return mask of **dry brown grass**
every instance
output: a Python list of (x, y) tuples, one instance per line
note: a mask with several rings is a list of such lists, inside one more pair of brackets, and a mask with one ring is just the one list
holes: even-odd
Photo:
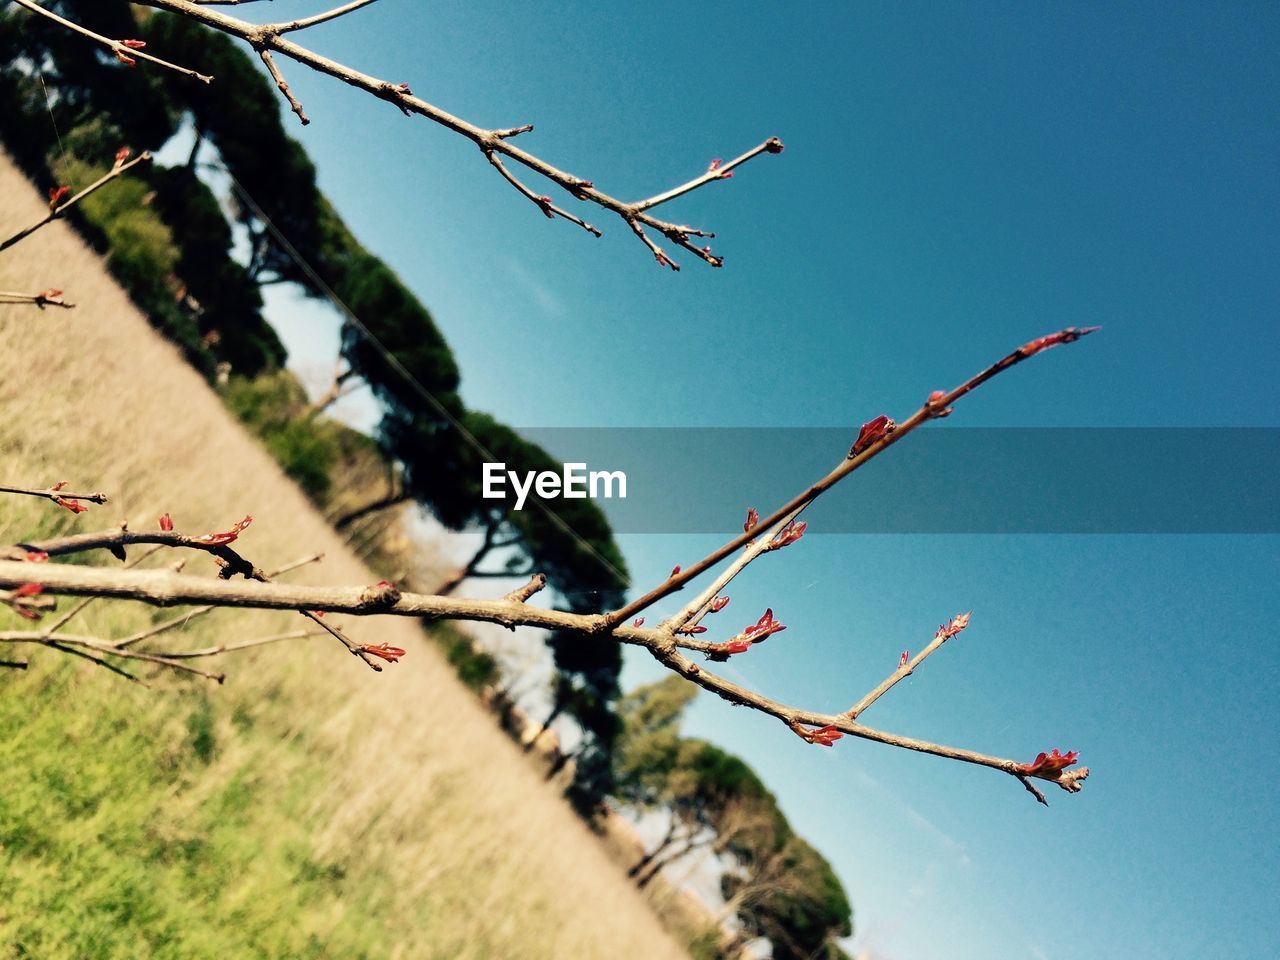
[[(31, 672), (0, 671), (0, 698), (37, 704), (50, 717), (98, 710), (84, 741), (67, 745), (66, 765), (74, 771), (86, 750), (109, 755), (111, 742), (145, 724), (170, 751), (182, 749), (182, 718), (195, 698), (207, 697), (219, 748), (205, 767), (187, 769), (161, 796), (134, 796), (131, 811), (151, 834), (179, 837), (212, 816), (237, 823), (237, 875), (200, 907), (197, 925), (226, 926), (255, 897), (282, 912), (279, 923), (305, 927), (322, 956), (481, 958), (685, 957), (582, 824), (540, 779), (412, 624), (389, 618), (348, 623), (360, 640), (391, 642), (411, 650), (404, 663), (374, 676), (332, 642), (279, 645), (221, 662), (231, 675), (226, 687), (205, 691), (165, 678), (150, 692), (43, 651), (32, 651)], [(72, 311), (0, 306), (0, 472), (7, 482), (41, 485), (58, 480), (110, 492), (112, 503), (76, 518), (47, 504), (0, 501), (0, 543), (30, 536), (32, 525), (93, 530), (126, 518), (143, 527), (168, 510), (183, 531), (217, 530), (249, 512), (257, 519), (239, 543), (247, 555), (265, 567), (322, 549), (325, 562), (297, 575), (315, 581), (354, 583), (373, 581), (261, 448), (233, 423), (212, 391), (146, 323), (70, 229), (56, 223), (0, 257), (0, 288), (35, 291), (56, 285), (79, 307)], [(77, 896), (78, 890), (23, 889), (22, 884), (72, 885), (74, 874), (43, 861), (4, 893), (11, 909), (0, 909), (0, 947), (21, 935), (38, 940), (45, 918), (20, 915), (15, 903), (45, 904)], [(277, 847), (302, 843), (312, 864), (341, 864), (340, 894), (293, 909), (291, 881), (277, 870)], [(292, 615), (224, 612), (191, 627), (184, 643), (243, 638), (297, 625)], [(42, 199), (5, 156), (0, 153), (0, 235), (40, 215)], [(0, 726), (1, 763), (9, 782), (50, 759), (30, 754), (40, 745)], [(150, 621), (151, 612), (136, 605), (99, 603), (84, 625), (104, 632)], [(111, 956), (204, 956), (198, 951), (139, 948)], [(225, 806), (230, 781), (253, 785), (239, 809)], [(42, 956), (85, 955), (50, 939)], [(273, 939), (261, 933), (252, 955), (287, 955), (262, 946)], [(189, 572), (213, 571), (206, 558), (193, 558)]]

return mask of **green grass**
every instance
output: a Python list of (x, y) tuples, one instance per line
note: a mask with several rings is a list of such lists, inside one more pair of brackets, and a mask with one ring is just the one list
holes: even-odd
[[(431, 904), (398, 903), (394, 911), (378, 904), (359, 865), (347, 855), (326, 859), (317, 852), (311, 828), (317, 794), (323, 793), (326, 749), (304, 728), (289, 725), (289, 704), (269, 687), (260, 691), (169, 681), (162, 692), (147, 690), (77, 660), (34, 653), (29, 671), (0, 671), (0, 885), (0, 957), (172, 958), (251, 957), (382, 957), (401, 923), (429, 923)], [(171, 613), (99, 603), (81, 615), (108, 636)], [(3, 610), (0, 629), (23, 629), (26, 622)], [(192, 633), (211, 635), (218, 632), (202, 626)]]
[[(215, 662), (230, 677), (223, 687), (138, 665), (149, 690), (53, 650), (0, 642), (0, 660), (30, 659), (29, 670), (0, 669), (0, 959), (103, 960), (290, 958), (445, 960), (678, 959), (684, 955), (589, 832), (457, 679), (442, 650), (408, 620), (342, 618), (360, 642), (390, 642), (410, 651), (403, 662), (374, 675), (327, 636), (247, 650)], [(73, 311), (0, 310), (0, 470), (6, 483), (34, 486), (61, 480), (109, 493), (112, 502), (78, 516), (34, 498), (0, 497), (0, 544), (114, 526), (127, 517), (135, 530), (151, 527), (168, 511), (182, 532), (209, 533), (251, 513), (256, 519), (237, 546), (266, 569), (321, 550), (325, 561), (290, 575), (297, 582), (359, 585), (379, 578), (358, 563), (260, 444), (231, 419), (221, 401), (152, 329), (64, 224), (54, 224), (0, 258), (0, 288), (39, 290), (57, 283), (79, 306)], [(295, 613), (220, 610), (172, 632), (163, 643), (190, 649), (293, 630), (302, 624)], [(177, 612), (123, 601), (99, 601), (72, 622), (76, 633), (117, 638)], [(46, 204), (0, 153), (0, 234), (38, 219)], [(187, 575), (214, 576), (209, 558), (188, 552)], [(0, 632), (31, 626), (0, 606)], [(157, 567), (176, 559), (168, 550), (146, 562)], [(104, 552), (82, 560), (114, 565)]]

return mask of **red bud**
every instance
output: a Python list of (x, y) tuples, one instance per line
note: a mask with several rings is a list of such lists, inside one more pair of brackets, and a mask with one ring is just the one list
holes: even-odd
[(366, 653), (373, 655), (391, 663), (396, 663), (402, 657), (406, 656), (406, 651), (402, 648), (392, 646), (385, 642), (377, 645), (367, 644), (360, 646), (360, 650)]

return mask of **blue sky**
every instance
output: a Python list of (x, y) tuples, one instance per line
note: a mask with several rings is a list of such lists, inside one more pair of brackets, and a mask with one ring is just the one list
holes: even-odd
[[(592, 213), (604, 239), (547, 220), (494, 175), (470, 143), (295, 66), (284, 67), (314, 123), (297, 134), (318, 164), (320, 184), (364, 243), (393, 265), (431, 308), (459, 357), (466, 401), (517, 426), (856, 426), (879, 413), (907, 415), (932, 388), (951, 386), (1019, 343), (1062, 326), (1102, 323), (1102, 334), (1036, 358), (965, 400), (949, 424), (992, 426), (1278, 426), (1280, 207), (1280, 9), (1273, 4), (675, 4), (384, 2), (306, 36), (316, 46), (485, 126), (538, 125), (525, 147), (623, 197), (649, 196), (775, 134), (788, 148), (668, 208), (681, 219), (716, 230), (723, 271), (687, 260), (679, 276), (661, 271), (620, 222)], [(856, 947), (893, 960), (1273, 956), (1280, 941), (1273, 905), (1280, 813), (1266, 767), (1280, 661), (1272, 636), (1280, 544), (1266, 536), (820, 536), (819, 532), (750, 569), (725, 613), (734, 631), (770, 604), (790, 628), (728, 671), (787, 701), (834, 709), (851, 703), (952, 614), (973, 608), (973, 626), (867, 714), (869, 724), (1027, 760), (1048, 747), (1078, 749), (1095, 773), (1079, 797), (1054, 791), (1047, 811), (999, 775), (847, 739), (830, 751), (804, 746), (775, 722), (702, 698), (687, 727), (748, 757), (777, 791), (792, 821), (834, 861), (856, 903)], [(629, 536), (622, 541), (637, 584), (649, 584), (718, 544), (714, 538)], [(302, 367), (327, 365), (333, 318), (278, 297), (278, 315)], [(717, 479), (742, 507), (756, 504), (750, 475)], [(652, 666), (633, 660), (628, 682), (655, 677)], [(316, 6), (277, 0), (273, 17)]]

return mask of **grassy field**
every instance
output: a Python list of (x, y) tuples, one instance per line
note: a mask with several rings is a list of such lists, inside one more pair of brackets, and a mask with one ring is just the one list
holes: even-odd
[[(0, 669), (0, 958), (442, 958), (646, 958), (686, 957), (586, 830), (497, 727), (412, 623), (386, 618), (346, 622), (357, 639), (408, 647), (406, 661), (375, 676), (327, 637), (261, 648), (215, 661), (231, 675), (224, 687), (147, 673), (151, 691), (47, 650), (0, 646), (0, 660), (29, 655), (29, 671)], [(142, 528), (168, 510), (182, 532), (220, 530), (249, 512), (256, 518), (237, 546), (265, 568), (322, 550), (326, 561), (291, 575), (303, 582), (359, 583), (372, 581), (266, 454), (231, 421), (215, 395), (148, 326), (66, 225), (56, 224), (0, 256), (0, 289), (31, 291), (60, 286), (77, 310), (0, 306), (0, 480), (34, 487), (67, 478), (75, 487), (107, 490), (113, 502), (76, 517), (49, 504), (9, 496), (0, 501), (0, 544), (61, 531), (102, 529), (127, 518)], [(173, 644), (194, 647), (295, 629), (296, 615), (220, 611), (190, 624)], [(38, 194), (0, 153), (0, 236), (37, 218), (45, 208)], [(81, 614), (79, 631), (115, 637), (173, 613), (121, 602), (98, 602)], [(193, 555), (187, 572), (214, 574), (210, 559)], [(26, 624), (0, 608), (0, 630)]]

